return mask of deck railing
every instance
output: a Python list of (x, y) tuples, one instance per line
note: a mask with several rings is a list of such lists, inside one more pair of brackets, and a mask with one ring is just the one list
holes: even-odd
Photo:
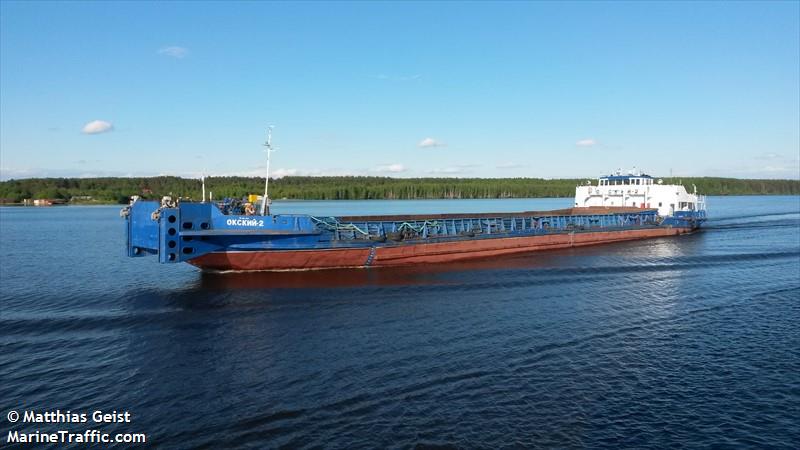
[(583, 215), (531, 216), (526, 217), (514, 216), (507, 216), (472, 218), (468, 217), (458, 218), (408, 220), (410, 221), (368, 221), (344, 222), (334, 217), (311, 217), (321, 231), (331, 234), (333, 240), (391, 240), (472, 237), (478, 235), (489, 236), (499, 234), (522, 235), (591, 231), (602, 229), (656, 226), (657, 222), (656, 211), (649, 210), (638, 213), (627, 213)]

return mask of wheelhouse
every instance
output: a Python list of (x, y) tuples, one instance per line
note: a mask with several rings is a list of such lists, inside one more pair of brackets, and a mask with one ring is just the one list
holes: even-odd
[(651, 176), (642, 174), (643, 175), (613, 175), (600, 177), (598, 181), (598, 186), (646, 186), (654, 184), (654, 180)]

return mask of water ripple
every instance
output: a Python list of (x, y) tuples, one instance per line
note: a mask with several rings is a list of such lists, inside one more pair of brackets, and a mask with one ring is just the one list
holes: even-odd
[[(797, 198), (712, 198), (716, 212), (706, 231), (687, 236), (554, 251), (459, 264), (363, 271), (324, 271), (316, 273), (201, 275), (186, 265), (160, 266), (144, 259), (124, 259), (115, 208), (64, 209), (62, 250), (49, 259), (32, 260), (42, 244), (27, 238), (0, 240), (4, 257), (0, 269), (0, 409), (124, 409), (133, 412), (135, 427), (108, 429), (146, 432), (155, 448), (432, 448), (607, 447), (620, 448), (723, 447), (794, 448), (800, 437), (797, 419), (800, 403), (800, 224)], [(3, 233), (30, 226), (2, 211)], [(56, 236), (60, 230), (50, 221), (34, 221), (44, 232)], [(55, 209), (24, 214), (57, 214)]]

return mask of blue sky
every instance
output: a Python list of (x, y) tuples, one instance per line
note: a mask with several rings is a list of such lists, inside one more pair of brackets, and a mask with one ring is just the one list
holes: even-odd
[(275, 125), (273, 165), (276, 174), (353, 174), (397, 176), (590, 177), (619, 168), (638, 167), (656, 175), (800, 178), (800, 2), (711, 2), (441, 3), (91, 2), (4, 2), (0, 3), (0, 179), (43, 176), (263, 174), (265, 126)]

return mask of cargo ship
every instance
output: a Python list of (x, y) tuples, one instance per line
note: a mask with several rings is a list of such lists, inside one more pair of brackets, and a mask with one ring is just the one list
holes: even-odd
[(120, 213), (126, 220), (127, 256), (134, 257), (156, 255), (162, 264), (186, 262), (206, 271), (277, 271), (340, 268), (363, 268), (442, 263), (454, 261), (685, 234), (698, 230), (706, 219), (705, 197), (696, 193), (690, 193), (681, 185), (669, 185), (640, 172), (618, 172), (577, 187), (573, 205), (566, 209), (508, 213), (443, 214), (321, 217), (302, 214), (269, 214), (269, 195), (260, 196), (260, 208), (247, 200), (187, 201), (165, 197), (158, 201), (135, 198)]
[(264, 195), (218, 202), (206, 201), (204, 181), (201, 202), (163, 197), (160, 201), (146, 200), (134, 196), (120, 214), (126, 220), (126, 249), (129, 257), (156, 255), (162, 264), (187, 262), (205, 271), (278, 271), (347, 268), (361, 268), (440, 263), (538, 251), (684, 234), (697, 230), (706, 219), (705, 197), (694, 192), (689, 194), (682, 185), (666, 185), (650, 176), (634, 170), (623, 175), (620, 171), (577, 187), (573, 206), (560, 210), (504, 213), (445, 214), (319, 217), (302, 214), (270, 214), (269, 172), (273, 130), (270, 126), (265, 144), (267, 160)]

